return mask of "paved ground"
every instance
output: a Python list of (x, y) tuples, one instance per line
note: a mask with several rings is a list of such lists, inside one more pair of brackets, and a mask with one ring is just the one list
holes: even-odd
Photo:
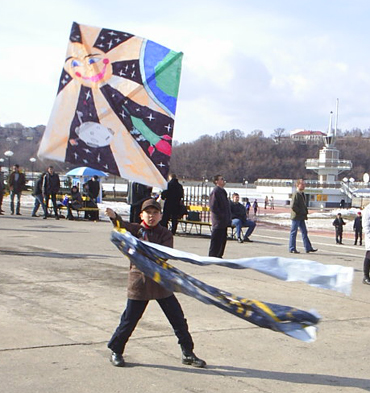
[[(106, 343), (117, 324), (125, 302), (127, 261), (109, 240), (111, 223), (30, 218), (28, 209), (20, 216), (0, 216), (0, 354), (1, 390), (6, 393), (125, 392), (306, 392), (351, 392), (370, 391), (367, 343), (370, 338), (370, 288), (361, 283), (364, 247), (354, 247), (349, 239), (343, 247), (333, 244), (333, 234), (311, 233), (311, 240), (319, 252), (306, 257), (325, 263), (352, 266), (356, 269), (353, 292), (350, 298), (335, 292), (313, 288), (301, 283), (286, 283), (252, 271), (239, 271), (218, 267), (200, 267), (175, 264), (180, 268), (208, 283), (245, 297), (307, 309), (316, 309), (323, 317), (317, 341), (307, 344), (268, 330), (259, 328), (213, 307), (204, 305), (183, 295), (178, 295), (187, 317), (196, 346), (196, 353), (207, 361), (208, 368), (200, 370), (181, 365), (179, 348), (173, 334), (156, 303), (152, 302), (129, 343), (125, 355), (128, 367), (120, 369), (110, 366)], [(253, 236), (254, 243), (242, 244), (232, 241), (227, 243), (226, 256), (234, 258), (270, 255), (287, 256), (288, 231), (259, 224)], [(207, 237), (175, 236), (176, 248), (203, 255), (207, 254), (209, 241)]]

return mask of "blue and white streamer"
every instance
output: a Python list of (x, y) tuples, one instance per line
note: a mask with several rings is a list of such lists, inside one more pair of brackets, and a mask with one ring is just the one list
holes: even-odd
[(335, 290), (349, 294), (353, 275), (353, 269), (337, 265), (325, 265), (307, 260), (274, 257), (254, 258), (231, 260), (208, 257), (203, 257), (152, 243), (139, 240), (126, 231), (118, 229), (112, 232), (112, 242), (148, 277), (152, 279), (170, 291), (183, 293), (207, 304), (213, 305), (258, 326), (280, 332), (303, 341), (310, 342), (316, 340), (316, 327), (321, 317), (314, 311), (308, 312), (291, 307), (252, 300), (237, 296), (209, 285), (185, 273), (168, 263), (168, 260), (179, 260), (198, 265), (208, 265), (213, 264), (238, 269), (250, 268), (277, 278), (288, 281), (302, 281), (314, 286)]

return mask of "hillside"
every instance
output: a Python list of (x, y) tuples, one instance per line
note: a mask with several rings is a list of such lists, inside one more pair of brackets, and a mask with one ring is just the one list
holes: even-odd
[[(300, 178), (314, 179), (318, 176), (311, 171), (305, 171), (305, 161), (309, 158), (316, 158), (324, 143), (307, 143), (295, 142), (289, 138), (277, 139), (270, 137), (264, 137), (262, 131), (246, 135), (240, 130), (223, 131), (213, 136), (204, 135), (192, 143), (181, 143), (174, 142), (171, 163), (171, 171), (177, 174), (180, 179), (195, 180), (210, 179), (217, 173), (223, 174), (229, 182), (240, 183), (247, 181), (252, 183), (259, 178)], [(44, 161), (37, 158), (37, 152), (45, 127), (41, 125), (34, 127), (25, 127), (18, 123), (13, 123), (0, 128), (0, 156), (5, 160), (3, 165), (7, 168), (8, 160), (2, 155), (7, 149), (15, 152), (11, 160), (11, 164), (18, 163), (21, 167), (31, 170), (30, 158), (34, 156), (37, 160), (33, 167), (34, 171), (43, 171), (51, 163), (55, 166), (58, 172), (64, 172), (74, 167), (67, 163)], [(370, 171), (370, 140), (367, 133), (355, 130), (344, 135), (337, 139), (336, 146), (340, 151), (340, 159), (352, 160), (353, 166), (352, 172), (346, 172), (343, 176), (352, 177), (358, 180), (362, 180), (363, 173)]]

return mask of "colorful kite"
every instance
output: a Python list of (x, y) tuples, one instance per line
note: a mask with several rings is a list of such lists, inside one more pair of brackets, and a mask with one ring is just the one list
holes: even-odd
[(38, 155), (42, 158), (68, 162), (77, 165), (87, 166), (144, 184), (166, 188), (171, 152), (174, 122), (181, 69), (182, 53), (177, 53), (154, 42), (125, 32), (73, 23), (65, 61), (54, 106), (39, 149)]
[(276, 331), (306, 342), (315, 341), (317, 325), (321, 318), (313, 311), (308, 312), (287, 306), (246, 299), (209, 285), (185, 273), (168, 263), (168, 260), (178, 260), (199, 265), (215, 264), (237, 269), (252, 268), (261, 272), (286, 281), (303, 281), (315, 286), (335, 290), (349, 294), (353, 277), (353, 268), (345, 267), (338, 265), (324, 265), (313, 261), (284, 258), (263, 258), (231, 260), (203, 257), (147, 242), (142, 241), (134, 237), (127, 231), (117, 228), (112, 234), (112, 241), (131, 262), (146, 275), (170, 291), (183, 293), (196, 299), (206, 304), (213, 305), (258, 326)]

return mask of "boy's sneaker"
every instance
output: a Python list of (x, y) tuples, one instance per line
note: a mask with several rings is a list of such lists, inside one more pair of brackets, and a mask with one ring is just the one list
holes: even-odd
[(200, 368), (204, 368), (206, 366), (206, 362), (204, 360), (200, 359), (192, 352), (187, 354), (183, 353), (182, 356), (182, 364), (190, 365), (196, 367)]
[(123, 358), (122, 354), (117, 354), (119, 353), (112, 352), (110, 360), (113, 366), (119, 367), (123, 367), (125, 366), (125, 362)]

